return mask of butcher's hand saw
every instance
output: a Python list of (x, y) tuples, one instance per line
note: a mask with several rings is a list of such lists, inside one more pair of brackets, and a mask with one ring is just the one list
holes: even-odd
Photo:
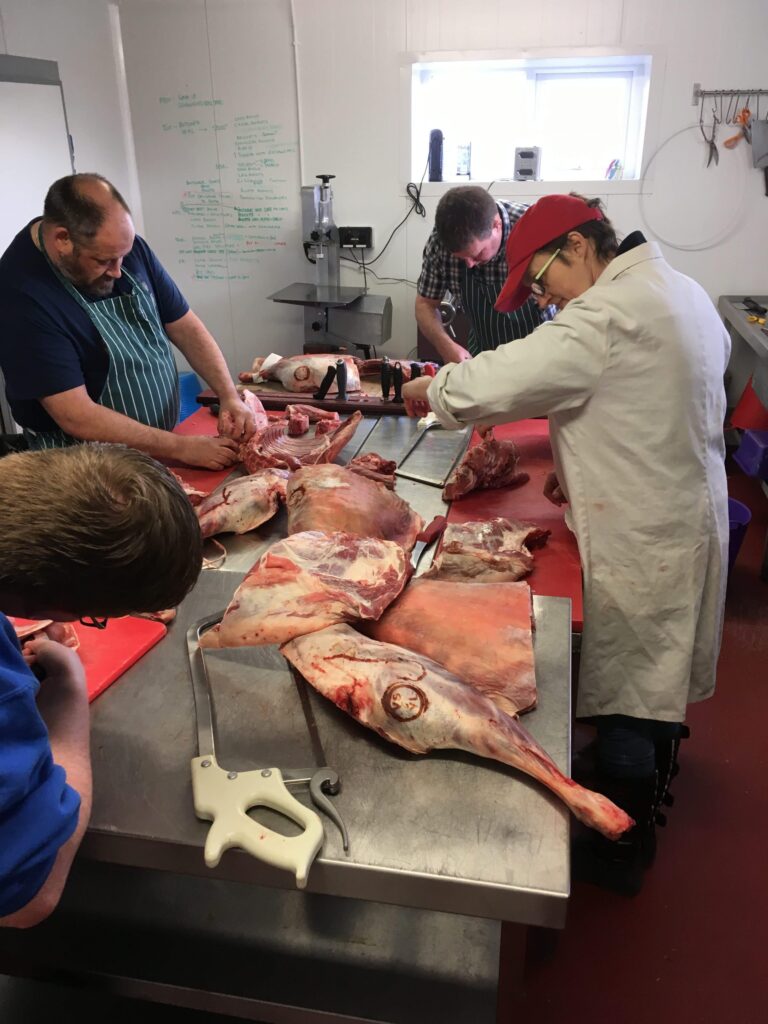
[[(295, 798), (284, 784), (308, 783), (313, 801), (339, 825), (347, 850), (348, 842), (343, 824), (325, 792), (338, 792), (339, 776), (331, 769), (284, 772), (274, 766), (241, 772), (222, 769), (216, 760), (214, 713), (206, 664), (199, 642), (201, 634), (222, 620), (223, 611), (198, 621), (186, 633), (197, 720), (198, 755), (191, 763), (194, 807), (199, 818), (212, 821), (205, 843), (204, 857), (207, 867), (216, 867), (225, 851), (232, 847), (239, 847), (265, 863), (294, 873), (298, 889), (306, 886), (309, 870), (324, 841), (323, 824), (318, 814)], [(267, 807), (287, 817), (303, 829), (299, 835), (289, 836), (278, 833), (248, 816), (248, 810), (257, 806)]]

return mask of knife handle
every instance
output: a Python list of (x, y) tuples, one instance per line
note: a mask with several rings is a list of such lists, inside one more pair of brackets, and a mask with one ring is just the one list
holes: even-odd
[(441, 515), (437, 515), (433, 519), (416, 537), (416, 541), (423, 541), (426, 547), (439, 537), (444, 531), (447, 525), (447, 520), (445, 516)]
[(403, 402), (402, 394), (403, 374), (401, 363), (397, 361), (392, 368), (392, 375), (394, 391), (392, 402), (399, 403)]
[(421, 365), (417, 362), (411, 362), (410, 367), (410, 379), (412, 380), (416, 379), (422, 375), (422, 369)]
[(335, 378), (337, 373), (337, 365), (330, 365), (327, 369), (323, 380), (318, 391), (314, 393), (313, 398), (315, 400), (320, 400), (325, 398), (329, 389)]
[(347, 394), (346, 390), (347, 382), (347, 365), (343, 359), (339, 359), (336, 364), (336, 375), (338, 391), (338, 401), (347, 401)]
[(386, 401), (389, 397), (392, 375), (392, 368), (390, 363), (388, 357), (384, 357), (382, 362), (381, 371), (381, 380), (382, 398)]

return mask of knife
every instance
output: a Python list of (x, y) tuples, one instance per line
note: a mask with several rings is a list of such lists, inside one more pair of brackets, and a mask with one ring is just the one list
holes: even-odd
[(411, 564), (415, 572), (425, 550), (441, 536), (447, 525), (446, 517), (442, 515), (437, 515), (433, 519), (417, 536), (411, 555)]
[(338, 393), (337, 397), (339, 401), (347, 401), (347, 366), (343, 359), (338, 359), (336, 365), (336, 374)]
[(403, 401), (401, 391), (403, 383), (403, 370), (400, 362), (396, 362), (392, 368), (392, 378), (394, 393), (391, 401), (394, 403), (402, 403)]
[(382, 360), (381, 371), (381, 378), (382, 399), (386, 401), (389, 397), (391, 382), (391, 368), (389, 358), (385, 356)]
[(337, 365), (329, 365), (326, 371), (325, 377), (321, 383), (319, 390), (313, 394), (313, 400), (321, 400), (325, 398), (337, 374)]

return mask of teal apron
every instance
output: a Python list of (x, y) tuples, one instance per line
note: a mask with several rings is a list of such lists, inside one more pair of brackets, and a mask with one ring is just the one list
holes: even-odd
[(460, 272), (462, 304), (471, 324), (467, 347), (471, 355), (475, 356), (484, 351), (496, 349), (499, 345), (525, 337), (542, 323), (537, 304), (531, 299), (513, 313), (499, 313), (493, 308), (498, 295), (488, 283), (483, 280), (462, 262)]
[[(170, 431), (177, 424), (179, 409), (178, 375), (168, 338), (163, 328), (153, 294), (123, 268), (122, 272), (132, 286), (132, 293), (90, 302), (58, 271), (47, 255), (38, 229), (41, 248), (59, 281), (86, 312), (98, 331), (109, 357), (109, 366), (106, 380), (98, 401), (104, 407), (125, 415), (143, 424)], [(60, 447), (80, 442), (58, 428), (51, 431), (35, 431), (25, 428), (23, 433), (32, 449)]]

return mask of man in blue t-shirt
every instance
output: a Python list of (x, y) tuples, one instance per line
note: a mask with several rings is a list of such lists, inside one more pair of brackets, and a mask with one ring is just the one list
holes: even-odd
[[(11, 410), (32, 448), (60, 447), (86, 440), (123, 443), (152, 455), (210, 469), (224, 468), (236, 462), (238, 444), (251, 436), (255, 425), (251, 411), (241, 401), (219, 347), (144, 240), (137, 236), (126, 202), (112, 184), (98, 174), (76, 174), (56, 181), (46, 195), (43, 216), (24, 226), (0, 259), (0, 360)], [(178, 380), (171, 343), (219, 397), (219, 437), (182, 436), (171, 433), (178, 419)]]
[[(0, 459), (0, 610), (12, 616), (68, 622), (88, 616), (113, 616), (175, 606), (193, 586), (202, 563), (202, 542), (197, 516), (178, 482), (169, 471), (141, 452), (122, 446), (87, 444), (12, 455)], [(76, 652), (51, 638), (32, 639), (21, 650), (12, 622), (0, 612), (0, 926), (29, 927), (42, 921), (56, 907), (89, 818), (91, 802), (88, 695), (83, 667)], [(84, 625), (106, 624), (102, 618), (86, 620)]]

